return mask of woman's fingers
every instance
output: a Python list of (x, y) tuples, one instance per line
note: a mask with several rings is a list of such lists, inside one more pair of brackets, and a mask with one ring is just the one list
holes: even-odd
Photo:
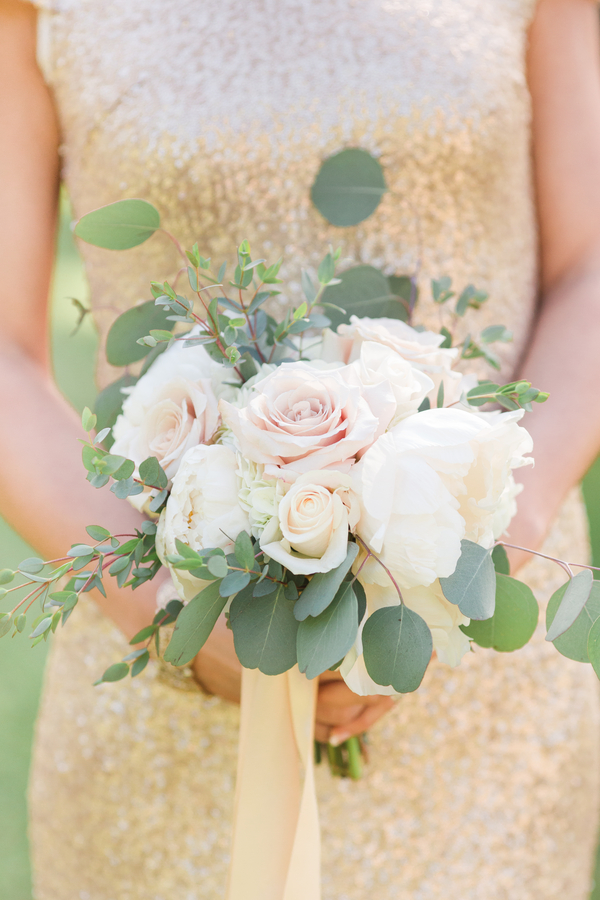
[(393, 707), (394, 702), (393, 698), (386, 696), (378, 696), (377, 698), (369, 697), (364, 699), (374, 701), (365, 706), (358, 716), (347, 723), (334, 727), (330, 730), (329, 742), (337, 746), (352, 736), (361, 734), (369, 729), (384, 715)]
[(366, 696), (358, 696), (348, 688), (338, 672), (328, 673), (321, 677), (318, 696), (316, 717), (315, 736), (317, 740), (324, 743), (330, 741), (333, 736), (339, 744), (351, 736), (365, 731), (391, 708), (393, 701), (390, 697), (378, 695)]

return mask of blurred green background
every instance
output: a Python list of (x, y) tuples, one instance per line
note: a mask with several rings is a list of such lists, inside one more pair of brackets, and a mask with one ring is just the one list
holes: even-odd
[[(23, 640), (4, 639), (0, 654), (0, 900), (32, 900), (27, 838), (26, 789), (34, 724), (42, 678), (46, 647), (44, 642), (32, 650), (27, 649)], [(80, 259), (71, 236), (68, 204), (63, 196), (52, 297), (51, 332), (53, 366), (58, 386), (70, 402), (80, 411), (86, 405), (92, 406), (95, 395), (93, 372), (97, 341), (92, 322), (87, 316), (81, 328), (73, 335), (79, 317), (71, 298), (76, 298), (87, 307), (89, 301), (88, 290)], [(589, 472), (584, 482), (584, 492), (588, 509), (595, 565), (600, 565), (600, 460)], [(0, 518), (0, 558), (2, 566), (15, 566), (33, 552)], [(600, 900), (600, 863), (597, 868), (596, 888), (592, 900)]]

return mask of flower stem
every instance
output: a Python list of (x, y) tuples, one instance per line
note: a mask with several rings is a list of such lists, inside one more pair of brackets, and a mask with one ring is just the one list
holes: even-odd
[(356, 735), (349, 738), (342, 746), (346, 748), (348, 759), (348, 773), (350, 778), (354, 780), (359, 780), (362, 776), (362, 757), (360, 739)]

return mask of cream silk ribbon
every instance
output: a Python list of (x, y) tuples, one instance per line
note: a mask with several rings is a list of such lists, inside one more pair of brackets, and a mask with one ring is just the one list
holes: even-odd
[(309, 680), (295, 668), (279, 676), (267, 676), (256, 670), (243, 669), (238, 767), (234, 810), (232, 854), (226, 900), (320, 900), (320, 838), (314, 778), (313, 738), (318, 679)]

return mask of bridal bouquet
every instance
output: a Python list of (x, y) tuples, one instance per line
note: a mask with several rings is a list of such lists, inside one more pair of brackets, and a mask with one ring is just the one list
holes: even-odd
[[(315, 899), (319, 896), (317, 812), (313, 778), (313, 731), (318, 675), (335, 669), (356, 694), (400, 694), (417, 690), (434, 652), (445, 665), (457, 666), (473, 644), (503, 652), (518, 650), (534, 635), (539, 607), (529, 587), (509, 575), (505, 533), (516, 510), (515, 468), (531, 463), (532, 439), (520, 423), (525, 412), (548, 396), (523, 380), (504, 385), (460, 374), (459, 361), (478, 358), (500, 368), (490, 344), (512, 338), (501, 324), (456, 340), (456, 326), (468, 310), (480, 308), (487, 296), (469, 284), (457, 297), (447, 276), (431, 282), (431, 294), (445, 321), (438, 334), (416, 325), (417, 280), (358, 265), (335, 275), (340, 253), (327, 252), (314, 275), (302, 273), (303, 301), (295, 308), (280, 303), (280, 264), (253, 259), (247, 241), (238, 248), (230, 276), (224, 262), (215, 275), (196, 245), (185, 252), (170, 234), (184, 262), (173, 283), (150, 283), (153, 298), (128, 310), (113, 323), (105, 343), (108, 362), (126, 372), (99, 395), (95, 412), (83, 411), (83, 463), (90, 483), (134, 504), (146, 517), (133, 535), (115, 535), (100, 525), (88, 525), (89, 543), (75, 543), (60, 560), (26, 559), (16, 570), (0, 570), (0, 594), (29, 589), (10, 612), (0, 614), (0, 637), (25, 631), (29, 612), (37, 603), (38, 614), (29, 625), (34, 645), (67, 622), (83, 593), (104, 588), (106, 574), (134, 589), (168, 568), (176, 594), (131, 641), (134, 649), (99, 676), (98, 684), (138, 676), (148, 664), (152, 645), (164, 665), (185, 666), (201, 649), (224, 613), (243, 671), (240, 742), (229, 900), (265, 897)], [(569, 580), (550, 600), (547, 639), (563, 654), (600, 669), (600, 593), (589, 566), (558, 560)], [(158, 211), (143, 200), (123, 200), (83, 216), (75, 228), (80, 238), (103, 248), (128, 249), (161, 230)], [(327, 754), (334, 774), (360, 775), (360, 742), (354, 738)], [(303, 770), (304, 790), (289, 787)]]
[[(483, 358), (499, 367), (489, 343), (511, 339), (504, 326), (489, 326), (476, 341), (470, 335), (457, 347), (447, 326), (435, 333), (413, 324), (416, 289), (413, 279), (388, 278), (387, 295), (357, 301), (356, 290), (371, 267), (358, 265), (335, 277), (339, 253), (326, 253), (316, 279), (303, 272), (304, 302), (278, 320), (272, 314), (280, 265), (252, 259), (247, 241), (239, 247), (233, 277), (227, 281), (225, 262), (215, 277), (196, 245), (183, 255), (189, 290), (185, 294), (169, 283), (151, 283), (152, 299), (121, 314), (107, 335), (107, 360), (129, 369), (100, 395), (95, 414), (85, 409), (83, 459), (88, 479), (97, 489), (106, 486), (148, 515), (140, 529), (124, 541), (99, 525), (88, 526), (91, 543), (73, 545), (58, 563), (28, 558), (15, 571), (0, 570), (1, 594), (19, 573), (32, 590), (14, 609), (0, 617), (0, 635), (24, 631), (31, 605), (42, 604), (30, 636), (35, 644), (68, 620), (82, 592), (101, 590), (106, 573), (134, 589), (167, 566), (180, 599), (169, 603), (130, 643), (144, 645), (110, 667), (98, 681), (108, 682), (139, 674), (148, 662), (151, 639), (161, 654), (160, 628), (175, 625), (163, 658), (176, 667), (191, 662), (225, 611), (241, 665), (273, 677), (296, 667), (310, 679), (335, 668), (356, 694), (394, 694), (417, 690), (434, 651), (442, 662), (455, 667), (473, 643), (507, 652), (523, 647), (535, 630), (539, 610), (530, 588), (510, 576), (502, 538), (517, 507), (513, 469), (532, 463), (530, 435), (519, 423), (525, 411), (548, 397), (524, 380), (503, 385), (461, 374), (455, 367), (461, 359)], [(549, 604), (549, 637), (563, 654), (600, 666), (596, 623), (600, 609), (589, 566), (575, 576), (565, 561), (570, 578)], [(146, 201), (125, 199), (81, 218), (75, 232), (86, 241), (115, 250), (137, 245), (161, 228), (158, 212)], [(470, 285), (455, 300), (454, 322), (487, 298)], [(455, 295), (449, 278), (431, 281), (433, 300), (443, 308)], [(138, 375), (128, 368), (144, 360)], [(486, 403), (502, 407), (483, 412)]]

